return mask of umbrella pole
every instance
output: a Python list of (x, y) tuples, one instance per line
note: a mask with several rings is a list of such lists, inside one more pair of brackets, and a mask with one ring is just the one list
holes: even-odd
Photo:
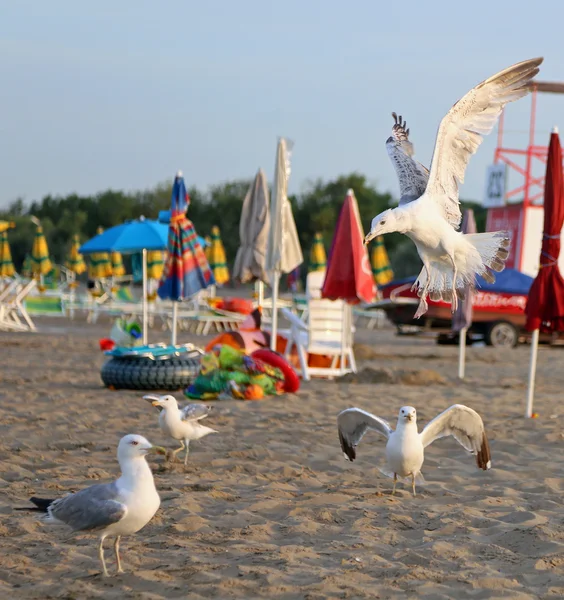
[(465, 375), (465, 364), (466, 344), (466, 340), (467, 328), (462, 328), (459, 332), (459, 352), (458, 375), (458, 379), (464, 379)]
[(172, 324), (172, 330), (171, 343), (174, 347), (175, 346), (177, 342), (177, 320), (178, 306), (178, 302), (174, 301), (173, 301)]
[(148, 345), (148, 301), (147, 297), (148, 293), (147, 286), (147, 250), (143, 248), (142, 253), (142, 277), (143, 301), (142, 305), (143, 317), (143, 345)]
[(271, 338), (270, 348), (274, 351), (276, 350), (277, 329), (278, 321), (278, 317), (277, 304), (279, 289), (279, 281), (280, 275), (278, 271), (274, 271), (272, 275), (273, 280), (272, 283), (272, 315)]
[(532, 417), (533, 411), (533, 405), (535, 381), (537, 360), (539, 337), (539, 329), (537, 329), (532, 332), (530, 365), (529, 370), (529, 378), (527, 396), (527, 405), (525, 415), (526, 419)]
[(262, 307), (264, 303), (264, 284), (262, 280), (257, 281), (257, 296), (258, 294), (257, 302), (259, 307)]

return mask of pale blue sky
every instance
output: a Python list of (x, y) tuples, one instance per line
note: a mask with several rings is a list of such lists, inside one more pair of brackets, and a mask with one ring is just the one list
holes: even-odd
[[(449, 107), (476, 83), (515, 62), (540, 55), (545, 57), (540, 79), (564, 81), (563, 1), (406, 1), (398, 2), (315, 0), (276, 2), (253, 0), (162, 0), (100, 0), (92, 4), (73, 0), (0, 0), (0, 207), (22, 195), (27, 202), (49, 194), (92, 193), (109, 188), (142, 189), (171, 178), (182, 168), (188, 185), (206, 186), (235, 178), (251, 178), (261, 165), (272, 178), (277, 135), (284, 135), (295, 141), (290, 191), (298, 192), (311, 178), (331, 178), (357, 169), (381, 187), (397, 195), (397, 183), (383, 144), (390, 133), (393, 109), (407, 117), (418, 159), (429, 164), (437, 126)], [(495, 133), (486, 140), (470, 164), (462, 197), (481, 199), (486, 166), (493, 160)], [(564, 96), (539, 96), (539, 143), (545, 142), (552, 124), (564, 125)], [(530, 100), (525, 98), (507, 111), (507, 129), (527, 131)], [(526, 135), (512, 132), (507, 140), (524, 147)]]

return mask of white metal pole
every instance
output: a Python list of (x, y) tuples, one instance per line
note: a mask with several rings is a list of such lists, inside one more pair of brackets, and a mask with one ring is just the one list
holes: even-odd
[(142, 305), (143, 317), (143, 345), (148, 345), (148, 301), (147, 297), (148, 293), (147, 278), (147, 250), (143, 248), (142, 253), (142, 277), (143, 301)]
[(279, 284), (280, 274), (276, 270), (272, 275), (272, 315), (271, 338), (271, 342), (270, 344), (271, 350), (276, 350), (277, 328), (278, 321), (277, 300), (278, 300)]
[(534, 392), (536, 371), (538, 349), (539, 337), (539, 329), (535, 329), (532, 334), (531, 345), (531, 352), (529, 374), (527, 397), (527, 405), (525, 415), (528, 418), (532, 417), (533, 411)]
[(459, 354), (458, 375), (459, 379), (464, 379), (465, 375), (465, 364), (466, 344), (466, 340), (467, 328), (462, 328), (459, 333)]
[(175, 346), (177, 342), (177, 319), (178, 307), (178, 303), (177, 301), (173, 301), (172, 324), (172, 332), (171, 343), (174, 347)]
[(257, 288), (258, 296), (258, 307), (262, 307), (264, 303), (264, 284), (262, 280), (260, 280), (259, 279)]

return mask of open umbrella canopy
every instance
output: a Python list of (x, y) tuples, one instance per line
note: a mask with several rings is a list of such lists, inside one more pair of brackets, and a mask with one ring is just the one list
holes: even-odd
[(0, 277), (11, 277), (15, 274), (15, 270), (14, 265), (12, 259), (11, 252), (9, 244), (8, 239), (7, 229), (3, 230), (0, 230)]
[(564, 221), (564, 184), (562, 166), (562, 151), (558, 133), (552, 132), (550, 140), (545, 181), (544, 206), (544, 224), (539, 271), (530, 289), (526, 309), (527, 321), (526, 326), (529, 331), (539, 330), (545, 332), (564, 331), (564, 280), (558, 268), (561, 240), (561, 232)]
[(86, 242), (80, 249), (81, 254), (88, 254), (104, 252), (119, 252), (126, 254), (139, 252), (143, 250), (161, 250), (166, 249), (167, 242), (168, 228), (165, 224), (141, 217), (137, 220), (131, 220), (119, 225), (110, 228)]
[(259, 169), (244, 199), (239, 226), (240, 244), (236, 257), (233, 269), (233, 278), (244, 284), (257, 279), (264, 282), (268, 282), (265, 266), (267, 246), (270, 224), (269, 191), (266, 176), (263, 170)]
[(37, 225), (36, 231), (32, 248), (31, 257), (31, 270), (34, 275), (45, 275), (51, 272), (53, 268), (49, 255), (47, 244), (41, 225)]
[(217, 284), (221, 285), (229, 281), (229, 271), (227, 266), (225, 250), (222, 242), (219, 227), (213, 225), (211, 232), (211, 246), (208, 253), (206, 254), (210, 267), (212, 270)]
[(371, 258), (371, 267), (375, 282), (379, 286), (385, 285), (393, 280), (394, 274), (391, 268), (389, 258), (385, 246), (383, 236), (377, 236), (372, 249)]
[(312, 272), (326, 269), (327, 263), (327, 259), (322, 233), (315, 233), (313, 242), (310, 251), (309, 272)]
[(187, 192), (182, 174), (178, 173), (174, 181), (172, 192), (170, 224), (168, 228), (168, 255), (163, 275), (158, 290), (158, 295), (163, 299), (178, 301), (192, 296), (201, 290), (215, 284), (215, 278), (210, 268), (203, 249), (199, 241), (193, 224), (186, 215), (190, 200)]
[(358, 206), (353, 190), (349, 189), (343, 205), (340, 212), (335, 231), (328, 260), (328, 266), (322, 290), (322, 297), (333, 300), (342, 299), (352, 304), (356, 304), (360, 302), (373, 302), (375, 295), (375, 285), (369, 262), (368, 253), (363, 241), (364, 237)]
[(79, 275), (86, 271), (86, 265), (82, 256), (79, 252), (80, 242), (78, 234), (75, 234), (73, 237), (68, 257), (65, 266), (71, 271), (77, 275)]
[(13, 222), (8, 221), (0, 220), (0, 233), (2, 233), (8, 230), (8, 229), (15, 228), (15, 223)]

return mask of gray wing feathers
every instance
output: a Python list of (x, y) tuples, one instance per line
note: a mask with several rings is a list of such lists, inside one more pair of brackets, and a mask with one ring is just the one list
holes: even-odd
[(117, 486), (114, 482), (110, 484), (98, 484), (56, 500), (50, 505), (48, 512), (50, 516), (68, 525), (75, 531), (80, 531), (101, 529), (119, 521), (124, 517), (127, 511), (127, 507), (117, 500), (118, 496)]
[(181, 420), (186, 421), (197, 421), (202, 419), (208, 416), (211, 410), (211, 406), (203, 404), (197, 403), (192, 403), (185, 406), (181, 409)]
[(359, 408), (350, 408), (343, 411), (339, 414), (337, 419), (339, 439), (343, 453), (348, 460), (353, 461), (356, 457), (356, 448), (367, 430), (371, 429), (383, 435), (388, 439), (393, 431), (389, 423)]
[(450, 407), (428, 423), (421, 433), (422, 444), (426, 447), (436, 440), (451, 435), (468, 451), (476, 455), (478, 467), (485, 470), (491, 468), (491, 456), (488, 442), (483, 422), (479, 414), (469, 407), (457, 404)]
[(464, 182), (465, 170), (470, 158), (477, 150), (485, 135), (489, 134), (495, 125), (505, 105), (526, 95), (531, 89), (531, 82), (538, 72), (543, 59), (539, 58), (521, 62), (502, 71), (482, 82), (471, 90), (453, 106), (441, 122), (436, 139), (427, 189), (442, 209), (445, 219), (455, 228), (459, 227), (461, 219), (459, 203), (459, 184)]
[(392, 128), (392, 136), (387, 140), (386, 145), (388, 154), (397, 174), (400, 186), (400, 206), (415, 200), (422, 196), (426, 189), (429, 175), (429, 170), (413, 158), (414, 151), (413, 145), (408, 138), (410, 129), (406, 129), (406, 122), (396, 115), (396, 113), (391, 113), (396, 123)]

